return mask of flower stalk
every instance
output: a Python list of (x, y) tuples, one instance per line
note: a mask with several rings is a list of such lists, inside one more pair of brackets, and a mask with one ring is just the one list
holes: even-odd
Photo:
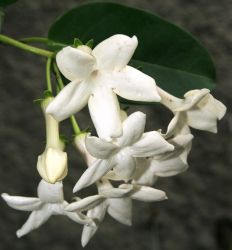
[(50, 51), (44, 49), (38, 48), (37, 47), (25, 44), (19, 41), (9, 37), (1, 34), (0, 37), (0, 42), (4, 43), (5, 44), (13, 46), (18, 48), (32, 53), (35, 54), (46, 57), (51, 58), (55, 57), (54, 56), (54, 53)]

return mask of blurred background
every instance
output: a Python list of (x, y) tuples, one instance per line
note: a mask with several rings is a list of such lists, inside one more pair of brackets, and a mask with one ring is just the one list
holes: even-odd
[[(146, 250), (232, 250), (232, 201), (231, 197), (232, 185), (232, 117), (231, 113), (232, 73), (231, 67), (232, 43), (232, 0), (171, 0), (121, 0), (117, 2), (144, 9), (161, 16), (184, 28), (196, 36), (209, 51), (212, 56), (216, 66), (218, 75), (218, 85), (212, 94), (228, 107), (228, 112), (218, 126), (218, 134), (213, 134), (206, 132), (192, 131), (195, 137), (189, 160), (190, 167), (188, 171), (176, 177), (159, 179), (155, 187), (166, 191), (169, 198), (167, 201), (150, 204), (139, 202), (134, 202), (133, 218), (133, 227), (127, 227), (120, 224), (107, 216), (96, 235), (87, 246), (87, 250), (109, 249)], [(45, 62), (43, 58), (13, 48), (0, 45), (0, 139), (1, 143), (0, 158), (0, 193), (5, 192), (14, 195), (36, 196), (36, 188), (40, 179), (36, 170), (37, 156), (44, 150), (44, 125), (39, 106), (34, 104), (32, 100), (40, 98), (45, 85)], [(16, 237), (15, 232), (25, 221), (29, 214), (11, 209), (0, 199), (0, 249), (29, 250), (65, 250), (82, 249), (80, 242), (82, 227), (63, 217), (53, 217), (41, 228), (20, 239)], [(18, 38), (29, 36), (46, 36), (46, 33), (54, 19), (70, 8), (87, 1), (68, 0), (64, 1), (44, 0), (37, 1), (22, 0), (8, 8), (2, 33)], [(71, 191), (77, 179), (86, 168), (73, 146), (69, 145), (67, 149), (69, 154), (69, 176), (64, 180), (66, 198), (70, 201), (71, 197)], [(130, 111), (139, 109), (147, 113), (148, 119), (147, 129), (161, 128), (165, 129), (171, 117), (167, 110), (158, 107), (134, 107)], [(90, 122), (87, 109), (79, 113), (77, 117), (83, 127), (87, 126)], [(72, 135), (69, 123), (64, 123), (62, 127), (66, 134)]]

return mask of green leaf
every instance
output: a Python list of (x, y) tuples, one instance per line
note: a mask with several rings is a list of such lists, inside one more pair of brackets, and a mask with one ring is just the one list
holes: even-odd
[(67, 12), (57, 20), (51, 27), (48, 36), (53, 41), (66, 44), (72, 44), (75, 37), (80, 38), (84, 43), (94, 37), (95, 45), (103, 40), (115, 34), (125, 34), (130, 36), (137, 35), (139, 44), (137, 49), (130, 64), (135, 67), (139, 67), (141, 71), (153, 77), (161, 88), (177, 96), (181, 97), (186, 92), (192, 89), (208, 88), (211, 89), (215, 86), (215, 69), (212, 61), (206, 49), (189, 33), (169, 22), (159, 17), (147, 12), (118, 4), (105, 2), (101, 3), (94, 2), (82, 5)]
[(19, 0), (0, 0), (0, 5), (1, 7), (5, 7), (14, 3), (18, 1)]

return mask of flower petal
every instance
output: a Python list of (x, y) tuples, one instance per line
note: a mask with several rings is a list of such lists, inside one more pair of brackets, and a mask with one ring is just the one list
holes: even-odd
[(88, 102), (90, 114), (95, 127), (97, 131), (99, 137), (103, 139), (110, 140), (114, 137), (118, 137), (122, 135), (122, 127), (120, 113), (120, 109), (118, 101), (116, 96), (111, 89), (105, 86), (98, 86), (94, 91), (93, 95), (89, 98), (89, 102)]
[(95, 57), (97, 62), (97, 66), (99, 69), (116, 70), (120, 70), (126, 66), (130, 60), (138, 44), (138, 41), (136, 35), (131, 38), (125, 35), (117, 34), (103, 41), (95, 47), (92, 53)]
[(62, 182), (57, 182), (54, 184), (49, 183), (43, 180), (41, 180), (38, 186), (37, 190), (38, 196), (42, 202), (47, 203), (62, 203), (64, 200), (63, 190), (63, 186)]
[(20, 229), (16, 232), (17, 236), (17, 237), (21, 237), (24, 235), (25, 235), (31, 231), (38, 228), (48, 220), (52, 214), (52, 210), (50, 208), (49, 210), (49, 205), (45, 204), (40, 210), (33, 211), (21, 229)]
[(100, 203), (105, 199), (102, 195), (93, 195), (72, 203), (67, 206), (66, 206), (65, 210), (68, 211), (74, 211), (76, 210), (82, 212), (80, 211), (85, 211), (90, 209), (94, 207)]
[(47, 106), (46, 112), (47, 114), (51, 114), (57, 121), (61, 121), (64, 120), (82, 109), (87, 103), (91, 93), (91, 89), (89, 84), (87, 82), (83, 81), (81, 82), (77, 81), (73, 81), (64, 87), (51, 103)]
[(39, 209), (42, 204), (42, 203), (39, 198), (26, 197), (18, 196), (12, 196), (5, 193), (4, 193), (0, 195), (2, 196), (2, 197), (6, 202), (9, 206), (15, 209), (25, 211), (32, 211), (38, 209)]
[[(132, 191), (130, 196), (133, 200), (134, 199), (147, 202), (160, 201), (166, 199), (167, 199), (166, 193), (160, 190), (145, 186), (135, 185), (134, 186), (133, 191)], [(129, 184), (123, 184), (119, 187), (125, 187)]]
[(141, 139), (131, 146), (131, 151), (133, 156), (136, 157), (147, 157), (155, 155), (160, 154), (171, 151), (174, 149), (174, 146), (167, 142), (159, 133), (155, 131), (151, 131), (151, 132), (144, 133)]
[(173, 109), (174, 112), (178, 112), (185, 111), (189, 110), (199, 103), (202, 99), (210, 93), (210, 90), (208, 89), (203, 89), (199, 90), (197, 89), (198, 90), (193, 90), (189, 91), (184, 95), (185, 99), (182, 100), (182, 104), (181, 102), (177, 107)]
[(177, 158), (167, 159), (162, 161), (160, 160), (154, 160), (151, 162), (151, 166), (153, 174), (160, 177), (167, 177), (176, 175), (183, 172), (188, 168), (188, 164), (185, 163), (181, 158), (182, 157), (175, 157)]
[(76, 80), (82, 80), (88, 77), (88, 76), (91, 72), (95, 63), (95, 58), (90, 54), (80, 49), (68, 46), (59, 51), (56, 56), (56, 61), (59, 69), (64, 76), (71, 81)]
[(212, 95), (209, 94), (203, 98), (195, 107), (191, 109), (186, 112), (188, 125), (196, 129), (209, 131), (215, 133), (217, 132), (217, 120), (220, 120), (225, 115), (226, 109), (225, 105), (223, 104), (219, 101), (215, 99)]
[(127, 146), (132, 144), (138, 140), (142, 135), (144, 131), (145, 127), (146, 119), (146, 115), (143, 113), (138, 111), (130, 115), (123, 123), (123, 136), (122, 136), (119, 138), (117, 138), (117, 143), (121, 146)]
[(74, 145), (76, 148), (81, 154), (87, 164), (87, 166), (90, 166), (96, 159), (87, 151), (86, 146), (85, 140), (86, 138), (89, 134), (89, 133), (84, 132), (80, 134), (76, 136), (75, 135), (74, 141)]
[(87, 216), (92, 219), (97, 223), (97, 225), (96, 227), (84, 226), (83, 228), (81, 240), (82, 246), (84, 247), (88, 244), (89, 240), (93, 237), (96, 232), (98, 228), (98, 225), (101, 223), (105, 216), (106, 212), (107, 206), (106, 202), (102, 202), (104, 203), (101, 203), (97, 206), (92, 209), (91, 209), (87, 212)]
[(64, 211), (64, 215), (68, 216), (69, 218), (75, 222), (80, 224), (83, 225), (94, 227), (96, 226), (95, 222), (92, 219), (85, 215), (81, 213), (75, 212)]
[(128, 181), (133, 175), (136, 168), (136, 164), (135, 160), (130, 154), (127, 150), (121, 150), (120, 153), (117, 154), (115, 158), (115, 162), (116, 164), (114, 168), (114, 171), (117, 176), (121, 177), (121, 179)]
[(101, 178), (113, 167), (112, 161), (106, 160), (96, 160), (82, 175), (74, 187), (73, 192), (76, 192), (84, 188), (85, 187), (89, 186), (100, 179)]
[(118, 72), (112, 72), (111, 75), (111, 79), (112, 79), (110, 83), (116, 94), (126, 99), (133, 100), (133, 101), (154, 102), (158, 102), (162, 99), (161, 98), (158, 93), (156, 86), (155, 80), (149, 76), (134, 68), (127, 65), (124, 69)]
[(133, 185), (131, 185), (125, 188), (113, 188), (105, 189), (100, 192), (101, 195), (106, 197), (109, 198), (120, 198), (125, 196), (132, 191), (133, 187)]
[(188, 126), (186, 117), (185, 113), (181, 112), (176, 112), (174, 116), (170, 122), (167, 129), (167, 132), (164, 134), (163, 135), (166, 140), (175, 136), (178, 134), (190, 134), (191, 132), (189, 126)]
[(136, 171), (133, 177), (133, 181), (132, 184), (142, 185), (149, 186), (153, 186), (156, 180), (157, 180), (157, 176), (153, 173), (150, 162), (150, 159), (142, 158), (136, 158), (136, 164), (137, 166)]
[(86, 146), (86, 148), (91, 155), (98, 159), (106, 159), (112, 156), (114, 153), (118, 148), (119, 147), (114, 144), (106, 141), (97, 137), (91, 136), (87, 136), (85, 140)]
[(130, 226), (132, 225), (132, 202), (130, 198), (111, 198), (113, 199), (108, 199), (109, 206), (107, 212), (116, 220), (123, 224)]

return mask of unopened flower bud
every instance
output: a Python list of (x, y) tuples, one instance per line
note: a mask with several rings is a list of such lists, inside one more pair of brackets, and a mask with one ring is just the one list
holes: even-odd
[(38, 157), (37, 168), (38, 171), (41, 177), (45, 180), (50, 183), (54, 183), (58, 181), (61, 181), (67, 174), (67, 153), (60, 150), (49, 147), (44, 151), (44, 153)]

